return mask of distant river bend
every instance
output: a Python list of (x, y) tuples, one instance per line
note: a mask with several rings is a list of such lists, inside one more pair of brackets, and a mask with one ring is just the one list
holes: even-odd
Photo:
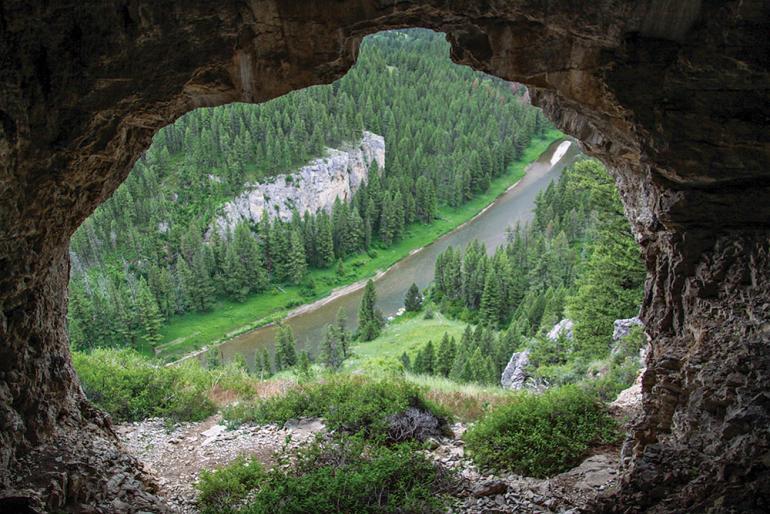
[[(473, 219), (418, 251), (414, 252), (376, 277), (377, 306), (386, 317), (394, 315), (403, 305), (405, 293), (412, 283), (416, 283), (421, 290), (432, 282), (435, 258), (449, 246), (465, 248), (474, 238), (484, 243), (490, 252), (505, 241), (505, 229), (518, 223), (526, 223), (532, 219), (536, 195), (547, 187), (550, 182), (558, 178), (564, 168), (574, 162), (580, 154), (578, 146), (573, 141), (564, 139), (553, 142), (538, 159), (529, 165), (523, 178)], [(292, 328), (297, 339), (299, 348), (308, 350), (312, 355), (317, 353), (327, 324), (331, 322), (340, 308), (347, 312), (349, 328), (357, 326), (357, 313), (363, 291), (363, 287), (348, 287), (333, 297), (319, 300), (286, 321)], [(237, 354), (243, 354), (250, 365), (254, 362), (255, 353), (274, 344), (276, 326), (267, 326), (240, 335), (218, 346), (223, 359), (227, 361)]]

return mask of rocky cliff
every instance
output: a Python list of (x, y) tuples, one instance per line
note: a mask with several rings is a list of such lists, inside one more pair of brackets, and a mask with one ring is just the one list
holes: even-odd
[(279, 217), (285, 221), (291, 220), (293, 208), (303, 216), (306, 210), (312, 214), (321, 209), (330, 210), (336, 198), (348, 202), (354, 193), (367, 179), (372, 163), (376, 162), (379, 170), (384, 169), (385, 159), (385, 145), (383, 136), (364, 131), (361, 140), (339, 149), (328, 148), (325, 156), (314, 160), (293, 173), (274, 176), (258, 184), (249, 184), (245, 192), (222, 207), (222, 214), (213, 222), (213, 227), (221, 232), (232, 231), (237, 223), (243, 220), (255, 222), (260, 220), (264, 211), (271, 217)]
[[(0, 490), (11, 496), (17, 477), (30, 497), (53, 486), (63, 493), (50, 501), (52, 510), (78, 510), (77, 505), (109, 507), (112, 498), (127, 498), (138, 509), (139, 496), (111, 480), (117, 465), (136, 477), (136, 466), (117, 445), (108, 421), (88, 405), (71, 366), (66, 331), (67, 242), (78, 225), (117, 188), (158, 129), (191, 109), (237, 101), (260, 102), (302, 87), (337, 79), (353, 64), (362, 37), (387, 28), (417, 26), (446, 32), (456, 61), (528, 86), (535, 105), (612, 169), (650, 273), (640, 316), (652, 341), (642, 382), (643, 414), (625, 443), (623, 485), (605, 509), (629, 512), (766, 512), (770, 506), (770, 322), (770, 60), (770, 3), (765, 1), (567, 0), (460, 0), (293, 2), (270, 0), (247, 2), (233, 0), (32, 2), (5, 0), (0, 5), (0, 294)], [(44, 470), (23, 467), (22, 456), (39, 451)]]

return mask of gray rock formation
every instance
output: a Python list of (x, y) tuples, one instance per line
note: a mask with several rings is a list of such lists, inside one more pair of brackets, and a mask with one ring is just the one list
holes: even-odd
[(547, 338), (552, 341), (556, 341), (560, 336), (566, 337), (565, 338), (570, 341), (574, 339), (574, 322), (569, 319), (563, 319), (556, 324), (547, 334)]
[(501, 385), (503, 388), (516, 390), (524, 388), (528, 378), (527, 367), (529, 364), (529, 351), (525, 350), (521, 352), (514, 352), (503, 372), (501, 378)]
[(614, 320), (613, 329), (612, 341), (615, 342), (628, 335), (633, 327), (638, 326), (643, 326), (643, 322), (637, 317), (633, 317), (631, 318)]
[(233, 229), (241, 220), (255, 222), (260, 220), (264, 211), (271, 217), (279, 217), (284, 221), (291, 220), (293, 208), (302, 215), (307, 211), (314, 213), (321, 209), (330, 210), (336, 198), (346, 201), (350, 200), (354, 192), (366, 181), (373, 162), (377, 162), (380, 170), (384, 169), (385, 159), (385, 144), (382, 136), (364, 130), (361, 140), (348, 146), (338, 149), (327, 148), (325, 156), (314, 160), (293, 173), (274, 176), (267, 179), (262, 183), (248, 185), (246, 191), (222, 207), (222, 212), (213, 223), (213, 227), (223, 233)]

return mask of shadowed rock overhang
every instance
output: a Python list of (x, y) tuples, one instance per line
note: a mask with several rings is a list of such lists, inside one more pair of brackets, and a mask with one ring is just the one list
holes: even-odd
[(120, 185), (157, 130), (193, 108), (237, 101), (260, 102), (299, 88), (335, 80), (353, 64), (361, 38), (380, 29), (419, 26), (447, 32), (455, 61), (529, 86), (533, 100), (561, 128), (612, 169), (649, 272), (641, 316), (653, 341), (643, 381), (644, 412), (624, 445), (624, 481), (620, 493), (600, 507), (620, 511), (766, 511), (770, 506), (770, 168), (770, 71), (770, 5), (767, 1), (636, 0), (378, 1), (374, 0), (296, 1), (93, 1), (33, 2), (6, 0), (0, 6), (0, 383), (0, 487), (6, 495), (19, 493), (19, 479), (42, 496), (51, 509), (82, 504), (108, 509), (153, 507), (152, 488), (133, 460), (118, 449), (107, 419), (86, 402), (70, 363), (66, 331), (66, 295), (69, 238), (80, 223)]

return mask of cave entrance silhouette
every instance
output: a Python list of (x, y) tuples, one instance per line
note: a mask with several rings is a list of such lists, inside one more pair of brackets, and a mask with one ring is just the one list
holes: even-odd
[(623, 487), (606, 509), (621, 511), (764, 511), (770, 503), (768, 458), (770, 414), (768, 396), (770, 293), (770, 165), (769, 102), (770, 6), (760, 1), (714, 3), (654, 0), (578, 3), (565, 0), (496, 2), (340, 0), (336, 2), (224, 1), (215, 5), (200, 0), (165, 4), (141, 1), (29, 6), (13, 0), (0, 7), (0, 53), (4, 62), (0, 80), (0, 311), (0, 482), (4, 496), (30, 497), (41, 490), (52, 509), (88, 505), (116, 511), (115, 501), (156, 511), (152, 489), (134, 462), (118, 448), (106, 418), (85, 401), (71, 366), (66, 331), (67, 242), (78, 225), (119, 186), (156, 131), (191, 109), (237, 101), (260, 102), (309, 85), (334, 81), (352, 65), (362, 36), (388, 28), (423, 27), (447, 33), (455, 61), (530, 87), (532, 99), (560, 129), (582, 141), (587, 152), (603, 160), (613, 171), (649, 272), (642, 314), (653, 343), (643, 381), (644, 413), (626, 442)]

